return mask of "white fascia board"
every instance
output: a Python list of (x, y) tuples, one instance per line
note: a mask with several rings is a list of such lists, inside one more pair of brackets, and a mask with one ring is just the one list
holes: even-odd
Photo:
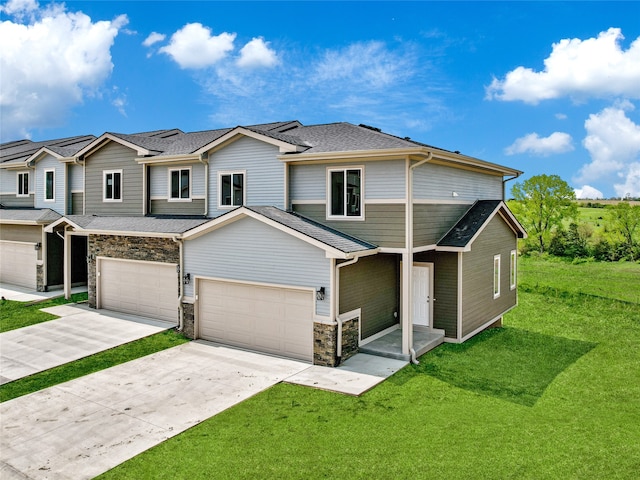
[(82, 232), (87, 234), (97, 235), (141, 237), (168, 238), (177, 238), (181, 235), (179, 233), (161, 232), (153, 232), (121, 231), (113, 230), (83, 229)]
[(525, 239), (528, 238), (528, 234), (524, 228), (503, 201), (502, 205), (505, 207), (500, 210), (500, 215), (504, 218), (506, 222), (515, 233), (518, 233), (512, 228), (511, 221), (515, 228), (520, 231)]
[(43, 156), (46, 154), (48, 154), (60, 161), (65, 161), (68, 157), (62, 156), (46, 147), (43, 147), (26, 159), (25, 162), (27, 165), (35, 163)]
[(36, 226), (39, 225), (43, 225), (43, 223), (33, 220), (18, 220), (4, 219), (0, 219), (0, 224), (7, 225), (32, 225)]
[(110, 141), (113, 141), (136, 151), (139, 156), (149, 155), (150, 151), (132, 143), (122, 139), (109, 133), (105, 133), (76, 153), (76, 157), (86, 156), (91, 154)]
[(236, 128), (206, 145), (202, 147), (194, 153), (198, 155), (220, 147), (229, 141), (233, 141), (235, 137), (242, 136), (250, 137), (278, 147), (281, 153), (298, 152), (302, 147), (285, 142), (266, 135), (261, 134), (241, 127), (236, 127)]
[(408, 156), (419, 158), (426, 156), (429, 150), (423, 147), (415, 147), (417, 148), (396, 149), (362, 150), (310, 153), (300, 153), (293, 155), (281, 155), (277, 157), (280, 161), (286, 162), (297, 163), (306, 161), (315, 162), (337, 161), (361, 159), (382, 160), (400, 158), (404, 159)]
[(69, 220), (68, 218), (64, 217), (61, 218), (51, 223), (44, 229), (46, 233), (53, 233), (54, 228), (61, 224), (65, 223), (67, 224), (76, 230), (84, 230), (82, 227)]

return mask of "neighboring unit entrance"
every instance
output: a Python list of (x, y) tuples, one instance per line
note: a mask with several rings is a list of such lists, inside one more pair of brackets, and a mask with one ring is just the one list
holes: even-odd
[(413, 269), (413, 325), (430, 326), (431, 276), (431, 268), (426, 264), (414, 264)]
[(313, 320), (314, 302), (313, 291), (300, 289), (275, 287), (235, 282), (211, 280), (198, 280), (198, 337), (204, 339), (258, 351), (309, 361), (313, 361)]
[(178, 305), (179, 289), (177, 269), (177, 265), (164, 263), (103, 258), (97, 258), (98, 280), (97, 286), (98, 292), (98, 308), (133, 314), (176, 323), (178, 319)]
[(2, 241), (0, 244), (0, 264), (2, 267), (0, 270), (0, 282), (7, 283), (33, 289), (37, 288), (37, 252), (34, 243), (30, 243), (7, 241)]

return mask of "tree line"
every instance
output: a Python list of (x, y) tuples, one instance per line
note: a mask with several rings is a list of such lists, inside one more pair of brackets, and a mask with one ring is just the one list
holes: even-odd
[(508, 203), (510, 208), (527, 231), (529, 236), (520, 245), (521, 254), (529, 254), (535, 252), (570, 258), (592, 258), (599, 261), (640, 260), (640, 205), (633, 205), (628, 201), (621, 201), (612, 205), (604, 205), (593, 202), (588, 205), (592, 208), (602, 208), (603, 214), (598, 217), (599, 230), (590, 222), (581, 219), (574, 191), (566, 182), (556, 175), (537, 175), (514, 185), (511, 192), (513, 197)]

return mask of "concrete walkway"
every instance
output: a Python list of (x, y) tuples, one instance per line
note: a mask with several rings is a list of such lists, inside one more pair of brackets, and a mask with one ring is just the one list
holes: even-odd
[(61, 318), (6, 332), (0, 334), (0, 385), (69, 362), (157, 333), (175, 326), (171, 324), (102, 310), (95, 310), (80, 304), (66, 304), (42, 309), (44, 311), (61, 317)]
[[(8, 284), (4, 283), (0, 283), (0, 297), (10, 300), (25, 302), (31, 302), (49, 299), (65, 295), (62, 289), (45, 292), (38, 292), (32, 289)], [(84, 286), (85, 287), (75, 287), (71, 289), (71, 294), (86, 292), (88, 287)]]

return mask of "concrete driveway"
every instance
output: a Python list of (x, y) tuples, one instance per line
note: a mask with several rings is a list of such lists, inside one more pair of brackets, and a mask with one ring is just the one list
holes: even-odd
[(47, 479), (78, 479), (91, 478), (167, 439), (291, 376), (309, 368), (310, 364), (199, 342), (191, 342), (0, 404), (1, 431), (0, 450), (0, 475), (3, 479), (18, 478)]
[(67, 304), (42, 309), (62, 318), (6, 332), (0, 334), (0, 385), (68, 362), (69, 362), (157, 333), (175, 326), (169, 323), (101, 310), (95, 310), (83, 305)]

